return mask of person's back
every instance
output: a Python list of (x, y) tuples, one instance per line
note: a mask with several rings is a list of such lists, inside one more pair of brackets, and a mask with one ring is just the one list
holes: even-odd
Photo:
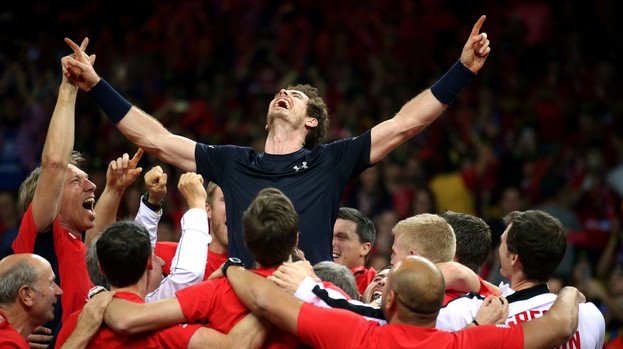
[[(150, 283), (158, 279), (154, 274), (161, 271), (154, 268), (154, 259), (148, 233), (142, 225), (131, 221), (120, 221), (109, 226), (99, 237), (96, 241), (96, 248), (100, 269), (107, 278), (112, 290), (116, 291), (115, 298), (125, 299), (137, 303), (144, 303), (144, 298)], [(120, 336), (104, 325), (96, 332), (89, 343), (88, 348), (110, 348), (114, 347), (137, 348), (163, 348), (186, 347), (194, 333), (202, 326), (198, 325), (176, 325), (157, 331), (150, 332), (139, 336)], [(78, 318), (82, 310), (73, 313), (62, 326), (57, 339), (55, 348), (60, 348), (73, 331), (77, 324)]]
[[(297, 214), (290, 200), (281, 192), (271, 187), (260, 191), (257, 196), (243, 215), (244, 236), (245, 242), (259, 266), (254, 272), (264, 277), (270, 276), (278, 266), (287, 261), (296, 243), (299, 219)], [(176, 296), (186, 319), (194, 322), (209, 323), (211, 327), (220, 332), (226, 333), (239, 321), (250, 312), (238, 299), (226, 278), (216, 278), (177, 292)], [(264, 346), (271, 348), (290, 348), (296, 346), (297, 338), (278, 328), (274, 328), (269, 335)]]

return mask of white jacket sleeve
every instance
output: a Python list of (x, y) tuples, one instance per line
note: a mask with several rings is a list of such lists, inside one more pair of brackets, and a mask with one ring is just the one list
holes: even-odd
[(206, 210), (195, 208), (187, 211), (181, 219), (182, 233), (175, 255), (171, 263), (171, 273), (167, 277), (163, 279), (158, 289), (147, 295), (145, 299), (148, 302), (162, 299), (175, 297), (175, 292), (202, 281), (204, 276), (208, 252), (208, 245), (211, 241), (211, 237), (209, 234), (208, 220)]
[(135, 222), (141, 224), (145, 227), (149, 234), (152, 249), (154, 250), (157, 239), (157, 230), (159, 222), (162, 216), (162, 210), (159, 211), (159, 213), (153, 211), (149, 208), (140, 200), (140, 204), (139, 209), (135, 218)]

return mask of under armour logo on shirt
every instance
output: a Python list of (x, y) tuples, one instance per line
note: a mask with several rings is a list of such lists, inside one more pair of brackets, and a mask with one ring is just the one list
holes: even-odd
[(297, 172), (302, 169), (306, 169), (308, 168), (307, 166), (307, 162), (302, 162), (302, 166), (298, 167), (300, 166), (294, 166), (293, 169)]

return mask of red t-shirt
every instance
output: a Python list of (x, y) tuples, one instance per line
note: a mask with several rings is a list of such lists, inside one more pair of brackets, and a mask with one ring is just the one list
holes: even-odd
[(483, 325), (456, 332), (448, 332), (432, 328), (428, 328), (399, 324), (389, 324), (382, 326), (377, 321), (370, 321), (359, 315), (348, 310), (318, 307), (308, 304), (303, 304), (298, 317), (298, 335), (301, 340), (311, 346), (318, 349), (327, 348), (366, 348), (384, 349), (417, 348), (449, 349), (454, 348), (486, 348), (523, 349), (524, 343), (522, 326), (490, 325)]
[(18, 349), (29, 349), (30, 347), (26, 339), (18, 332), (11, 326), (5, 314), (0, 310), (0, 348), (5, 349), (15, 348)]
[(366, 269), (363, 265), (355, 268), (351, 269), (352, 273), (354, 274), (359, 294), (363, 295), (367, 287), (373, 280), (377, 273), (375, 269), (371, 267), (372, 268)]
[[(165, 275), (170, 275), (170, 267), (178, 246), (178, 242), (156, 242), (155, 254), (164, 260), (165, 263), (162, 268)], [(207, 258), (205, 271), (203, 280), (207, 280), (208, 277), (226, 261), (228, 257), (227, 254), (219, 254), (208, 250), (208, 256)]]
[[(228, 333), (234, 325), (250, 312), (238, 298), (226, 278), (218, 278), (211, 280), (205, 281), (178, 291), (176, 295), (184, 315), (188, 321), (192, 322), (209, 323), (210, 327), (222, 333)], [(299, 340), (294, 336), (274, 326), (264, 343), (263, 348), (295, 348)], [(275, 269), (256, 269), (251, 271), (265, 277), (270, 275), (276, 270)]]
[[(468, 292), (450, 290), (446, 290), (444, 296), (443, 306), (447, 305), (447, 303), (454, 299), (464, 295)], [(494, 290), (489, 287), (479, 275), (478, 277), (480, 284), (479, 294), (485, 297), (491, 295), (497, 295)]]
[[(58, 214), (53, 223), (52, 231), (45, 234), (53, 234), (54, 247), (54, 251), (58, 261), (58, 276), (63, 294), (60, 301), (63, 312), (62, 320), (64, 323), (72, 313), (82, 308), (86, 302), (88, 292), (93, 286), (88, 274), (85, 257), (86, 251), (86, 247), (82, 241), (80, 235), (75, 236), (61, 227), (59, 223), (59, 217)], [(38, 233), (32, 213), (32, 204), (30, 204), (22, 219), (18, 234), (12, 246), (15, 253), (34, 253), (35, 241)]]
[[(109, 328), (103, 325), (93, 337), (86, 348), (121, 348), (125, 349), (132, 348), (186, 348), (192, 336), (202, 326), (195, 324), (180, 324), (159, 330), (143, 333), (139, 335), (127, 336), (121, 335), (116, 333)], [(73, 332), (77, 324), (78, 318), (82, 310), (73, 313), (63, 325), (57, 337), (55, 349), (59, 349), (62, 345)], [(114, 295), (117, 298), (128, 300), (137, 303), (145, 303), (137, 294), (126, 292), (119, 292)]]
[(225, 253), (226, 254), (221, 254), (210, 251), (208, 251), (208, 259), (204, 277), (204, 281), (207, 280), (210, 275), (216, 270), (221, 267), (222, 264), (228, 259), (228, 255)]

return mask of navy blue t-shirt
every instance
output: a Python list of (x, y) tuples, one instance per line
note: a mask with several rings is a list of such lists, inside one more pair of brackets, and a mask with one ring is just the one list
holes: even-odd
[(312, 264), (322, 261), (332, 261), (332, 246), (333, 228), (337, 215), (343, 190), (350, 180), (370, 166), (370, 147), (371, 141), (370, 130), (362, 135), (316, 146), (311, 150), (303, 148), (293, 153), (284, 155), (258, 154), (251, 148), (228, 145), (209, 145), (197, 143), (195, 154), (197, 170), (206, 180), (212, 181), (220, 186), (224, 194), (226, 208), (229, 246), (229, 255), (241, 258), (247, 267), (252, 266), (254, 261), (244, 244), (242, 236), (242, 215), (261, 189), (272, 187), (279, 189), (291, 200), (300, 217), (299, 236), (299, 247)]

